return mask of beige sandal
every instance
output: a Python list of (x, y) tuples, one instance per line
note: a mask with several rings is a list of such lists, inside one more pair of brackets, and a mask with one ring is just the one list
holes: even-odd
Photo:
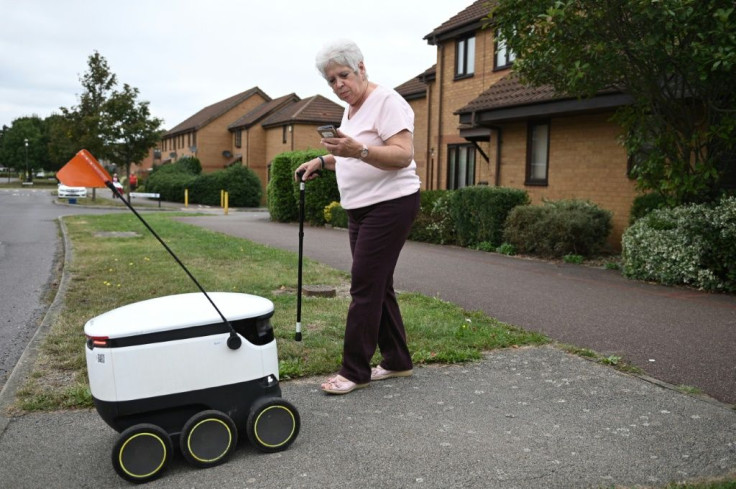
[(411, 368), (410, 370), (396, 371), (388, 370), (379, 365), (371, 369), (371, 381), (385, 380), (386, 379), (400, 377), (407, 377), (413, 375), (413, 371)]
[(368, 387), (369, 383), (358, 384), (347, 379), (341, 375), (337, 375), (329, 379), (321, 385), (321, 389), (326, 393), (340, 395), (349, 393), (357, 389)]

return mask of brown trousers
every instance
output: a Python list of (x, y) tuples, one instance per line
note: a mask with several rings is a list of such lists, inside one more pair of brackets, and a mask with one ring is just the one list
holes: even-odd
[(351, 288), (352, 301), (348, 311), (345, 334), (342, 367), (339, 374), (356, 383), (370, 382), (370, 361), (378, 346), (383, 358), (381, 366), (390, 370), (407, 370), (413, 367), (406, 340), (406, 333), (393, 286), (393, 275), (399, 256), (419, 209), (420, 198), (418, 193), (358, 209), (348, 210), (350, 246), (353, 258)]

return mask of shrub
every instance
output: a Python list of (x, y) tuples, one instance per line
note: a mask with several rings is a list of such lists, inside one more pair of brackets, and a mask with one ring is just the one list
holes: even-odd
[(184, 202), (185, 189), (190, 188), (198, 176), (188, 173), (175, 173), (168, 170), (162, 173), (152, 174), (146, 181), (145, 188), (147, 192), (159, 193), (162, 200), (173, 202)]
[(338, 201), (334, 201), (324, 208), (324, 215), (325, 221), (335, 227), (342, 228), (348, 228), (348, 216), (346, 211), (342, 207)]
[(578, 200), (563, 200), (555, 202), (545, 202), (540, 206), (521, 206), (514, 209), (509, 214), (504, 231), (506, 241), (516, 247), (519, 252), (547, 257), (562, 257), (566, 255), (592, 256), (602, 250), (612, 229), (611, 212), (600, 208), (591, 202)]
[[(339, 201), (339, 193), (334, 171), (323, 171), (320, 177), (305, 183), (305, 221), (316, 226), (322, 226), (326, 223), (324, 213), (324, 208), (330, 203), (334, 201)], [(298, 203), (299, 189), (299, 183), (295, 182), (293, 187), (296, 201)], [(310, 156), (308, 153), (306, 160), (299, 161), (294, 166), (294, 170), (302, 161), (306, 161), (314, 157), (314, 153)]]
[(563, 256), (563, 262), (573, 264), (582, 264), (584, 261), (584, 257), (581, 255), (572, 254), (568, 254)]
[(184, 173), (190, 173), (196, 175), (202, 174), (202, 167), (201, 163), (199, 159), (195, 157), (183, 157), (176, 162), (172, 165)]
[(192, 157), (184, 157), (173, 163), (154, 167), (152, 172), (145, 182), (145, 190), (148, 192), (160, 193), (162, 200), (174, 202), (184, 202), (184, 197), (185, 189), (190, 188), (192, 184), (202, 170), (201, 164), (198, 158)]
[(656, 209), (667, 207), (667, 198), (657, 193), (647, 193), (649, 194), (640, 195), (635, 198), (632, 204), (630, 212), (629, 225), (631, 225), (637, 220), (652, 211)]
[(450, 212), (456, 231), (457, 243), (462, 246), (472, 247), (483, 241), (487, 241), (495, 247), (500, 245), (503, 241), (503, 228), (509, 213), (514, 207), (530, 203), (528, 195), (524, 190), (499, 187), (476, 186), (463, 188), (453, 192), (450, 207)]
[(503, 254), (511, 256), (516, 254), (516, 250), (514, 246), (508, 243), (504, 243), (497, 247), (495, 251), (500, 254)]
[(182, 174), (199, 175), (202, 171), (201, 161), (195, 157), (183, 157), (178, 160), (169, 164), (154, 166), (151, 176), (167, 174)]
[(253, 171), (240, 165), (234, 165), (224, 170), (203, 174), (201, 165), (198, 159), (193, 157), (184, 157), (174, 163), (156, 167), (145, 183), (145, 191), (160, 193), (163, 200), (175, 202), (184, 202), (185, 189), (189, 189), (189, 202), (207, 205), (220, 205), (222, 190), (228, 191), (229, 205), (235, 207), (257, 207), (260, 203), (262, 192), (260, 181)]
[(655, 281), (668, 285), (684, 284), (707, 290), (732, 292), (736, 291), (736, 208), (736, 197), (723, 198), (718, 205), (697, 204), (656, 210), (640, 219), (625, 231), (622, 240), (623, 274), (629, 278)]
[[(321, 150), (309, 150), (283, 153), (274, 158), (271, 169), (271, 179), (268, 186), (268, 206), (272, 219), (281, 222), (294, 221), (298, 219), (299, 191), (299, 182), (294, 181), (293, 174), (297, 167), (307, 161), (325, 153)], [(321, 176), (306, 183), (305, 198), (305, 220), (314, 225), (325, 225), (324, 209), (330, 202), (340, 200), (334, 172), (330, 171), (324, 171)]]
[(228, 194), (228, 205), (234, 207), (256, 207), (260, 205), (262, 190), (259, 178), (253, 171), (241, 165), (234, 165), (226, 169), (201, 175), (191, 184), (190, 199), (193, 203), (216, 206), (221, 203), (221, 191), (225, 190)]
[(293, 194), (293, 174), (294, 170), (291, 153), (283, 153), (276, 156), (271, 164), (270, 179), (267, 188), (268, 209), (272, 220), (279, 222), (290, 222), (298, 219), (298, 203)]
[(455, 232), (450, 213), (450, 198), (453, 191), (443, 190), (429, 190), (420, 192), (420, 207), (419, 212), (412, 226), (409, 237), (410, 240), (440, 244), (450, 244), (454, 243)]

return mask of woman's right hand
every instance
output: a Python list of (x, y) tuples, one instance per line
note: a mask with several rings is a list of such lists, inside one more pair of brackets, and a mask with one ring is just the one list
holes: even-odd
[[(318, 172), (321, 167), (321, 161), (317, 158), (316, 158), (300, 165), (295, 171), (294, 176), (294, 181), (308, 181), (318, 177)], [(303, 173), (300, 179), (300, 173), (304, 172)]]

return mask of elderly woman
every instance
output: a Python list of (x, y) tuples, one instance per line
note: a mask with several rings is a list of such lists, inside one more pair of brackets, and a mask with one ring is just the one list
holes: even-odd
[[(304, 171), (303, 180), (315, 179), (317, 169), (335, 170), (342, 206), (347, 212), (349, 220), (349, 237), (353, 261), (350, 293), (352, 298), (347, 317), (341, 370), (320, 386), (325, 393), (344, 394), (369, 385), (370, 381), (411, 375), (413, 366), (407, 345), (405, 329), (393, 285), (393, 274), (402, 248), (418, 211), (420, 182), (413, 157), (414, 114), (407, 102), (395, 91), (369, 81), (361, 50), (352, 41), (338, 41), (325, 46), (316, 57), (317, 67), (336, 95), (347, 105), (336, 137), (323, 138), (321, 142), (330, 154), (304, 163), (295, 172)], [(370, 363), (378, 346), (383, 360), (371, 370)]]

